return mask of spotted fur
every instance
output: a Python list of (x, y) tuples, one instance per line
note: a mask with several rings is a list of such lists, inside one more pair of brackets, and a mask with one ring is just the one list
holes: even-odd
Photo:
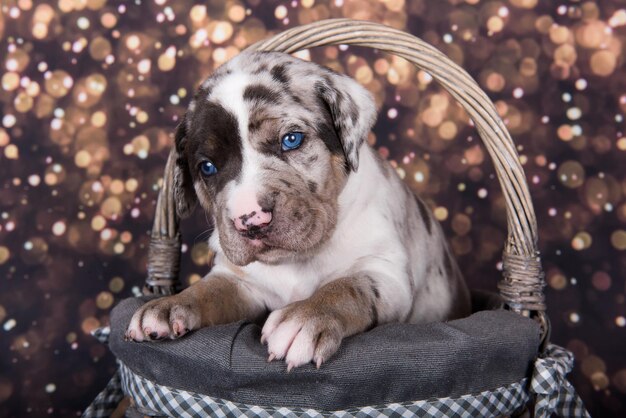
[[(459, 317), (470, 313), (468, 292), (440, 228), (424, 202), (414, 196), (389, 165), (364, 141), (377, 115), (371, 95), (354, 80), (317, 65), (284, 54), (244, 52), (217, 70), (199, 89), (176, 133), (177, 164), (175, 178), (177, 208), (183, 217), (198, 203), (214, 219), (215, 231), (208, 242), (216, 254), (213, 270), (201, 281), (177, 295), (153, 301), (135, 313), (126, 335), (135, 341), (179, 337), (196, 328), (242, 319), (259, 319), (269, 314), (261, 333), (271, 359), (285, 359), (290, 369), (313, 361), (318, 367), (336, 351), (344, 337), (390, 322), (422, 323)], [(282, 151), (280, 140), (288, 132), (304, 132), (305, 140), (297, 150)], [(202, 177), (199, 167), (207, 159), (218, 168), (216, 176)]]

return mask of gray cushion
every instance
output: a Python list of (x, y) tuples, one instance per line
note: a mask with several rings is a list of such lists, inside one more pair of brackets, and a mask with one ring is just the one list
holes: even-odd
[[(501, 309), (476, 312), (468, 318), (447, 322), (422, 325), (392, 324), (377, 327), (368, 332), (346, 339), (337, 354), (318, 370), (311, 364), (286, 372), (286, 365), (282, 361), (267, 362), (267, 350), (260, 342), (260, 328), (256, 324), (241, 322), (197, 330), (179, 340), (137, 343), (124, 341), (123, 334), (135, 309), (144, 302), (140, 299), (126, 299), (112, 311), (110, 346), (115, 355), (136, 373), (159, 384), (252, 405), (300, 407), (333, 410), (362, 406), (473, 394), (518, 381), (527, 375), (537, 354), (540, 332), (538, 325), (531, 320)], [(473, 297), (474, 305), (485, 304), (485, 299)]]

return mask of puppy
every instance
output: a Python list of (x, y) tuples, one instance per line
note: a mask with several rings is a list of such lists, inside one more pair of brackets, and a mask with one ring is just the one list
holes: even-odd
[(177, 155), (175, 186), (178, 212), (184, 217), (192, 211), (197, 202), (214, 219), (214, 230), (208, 243), (215, 254), (214, 265), (208, 276), (180, 293), (148, 302), (133, 315), (125, 337), (137, 341), (179, 338), (191, 330), (245, 319), (260, 320), (269, 313), (262, 330), (262, 342), (267, 344), (270, 359), (284, 359), (289, 369), (313, 362), (318, 367), (336, 352), (343, 338), (389, 322), (424, 323), (461, 317), (470, 313), (468, 291), (439, 226), (424, 203), (411, 192), (394, 171), (365, 141), (375, 120), (376, 110), (372, 96), (354, 80), (312, 63), (279, 53), (244, 52), (217, 69), (199, 88), (174, 136)]

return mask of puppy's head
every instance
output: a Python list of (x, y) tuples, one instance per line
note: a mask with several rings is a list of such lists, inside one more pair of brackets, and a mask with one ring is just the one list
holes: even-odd
[(186, 216), (198, 202), (208, 212), (213, 214), (221, 248), (230, 261), (238, 265), (244, 265), (256, 260), (267, 263), (277, 263), (284, 260), (305, 257), (321, 245), (332, 233), (337, 219), (338, 197), (350, 173), (358, 168), (359, 150), (375, 119), (375, 106), (369, 93), (352, 79), (311, 63), (278, 53), (248, 53), (244, 52), (220, 68), (201, 85), (177, 129), (175, 145), (178, 155), (175, 179), (177, 206), (181, 216)]

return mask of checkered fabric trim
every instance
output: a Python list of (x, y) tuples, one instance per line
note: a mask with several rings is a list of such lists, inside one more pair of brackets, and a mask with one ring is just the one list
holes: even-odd
[(82, 416), (84, 418), (105, 418), (110, 417), (113, 412), (124, 397), (120, 376), (120, 371), (118, 370), (114, 375), (102, 392), (100, 392), (88, 408), (84, 412)]
[[(100, 392), (91, 404), (84, 412), (82, 417), (91, 418), (105, 418), (110, 416), (124, 397), (120, 377), (119, 369), (108, 383), (104, 390)], [(97, 340), (104, 344), (108, 343), (110, 332), (110, 327), (103, 327), (93, 330), (91, 333)]]
[(397, 403), (335, 411), (321, 411), (303, 408), (269, 407), (254, 406), (234, 402), (158, 385), (134, 373), (121, 362), (120, 369), (123, 391), (133, 397), (136, 405), (147, 415), (165, 415), (173, 417), (207, 417), (205, 416), (232, 418), (244, 416), (258, 418), (280, 418), (303, 417), (307, 418), (330, 417), (356, 417), (360, 418), (381, 417), (411, 417), (416, 416), (461, 418), (498, 416), (512, 413), (528, 402), (529, 393), (524, 389), (527, 385), (527, 378), (517, 383), (475, 395), (468, 395), (453, 399), (445, 398), (428, 401)]
[(573, 369), (574, 358), (572, 353), (558, 346), (550, 344), (543, 355), (535, 361), (535, 366), (531, 382), (531, 390), (535, 395), (535, 401), (534, 418), (548, 418), (555, 414), (561, 417), (590, 417), (581, 400), (565, 376)]

